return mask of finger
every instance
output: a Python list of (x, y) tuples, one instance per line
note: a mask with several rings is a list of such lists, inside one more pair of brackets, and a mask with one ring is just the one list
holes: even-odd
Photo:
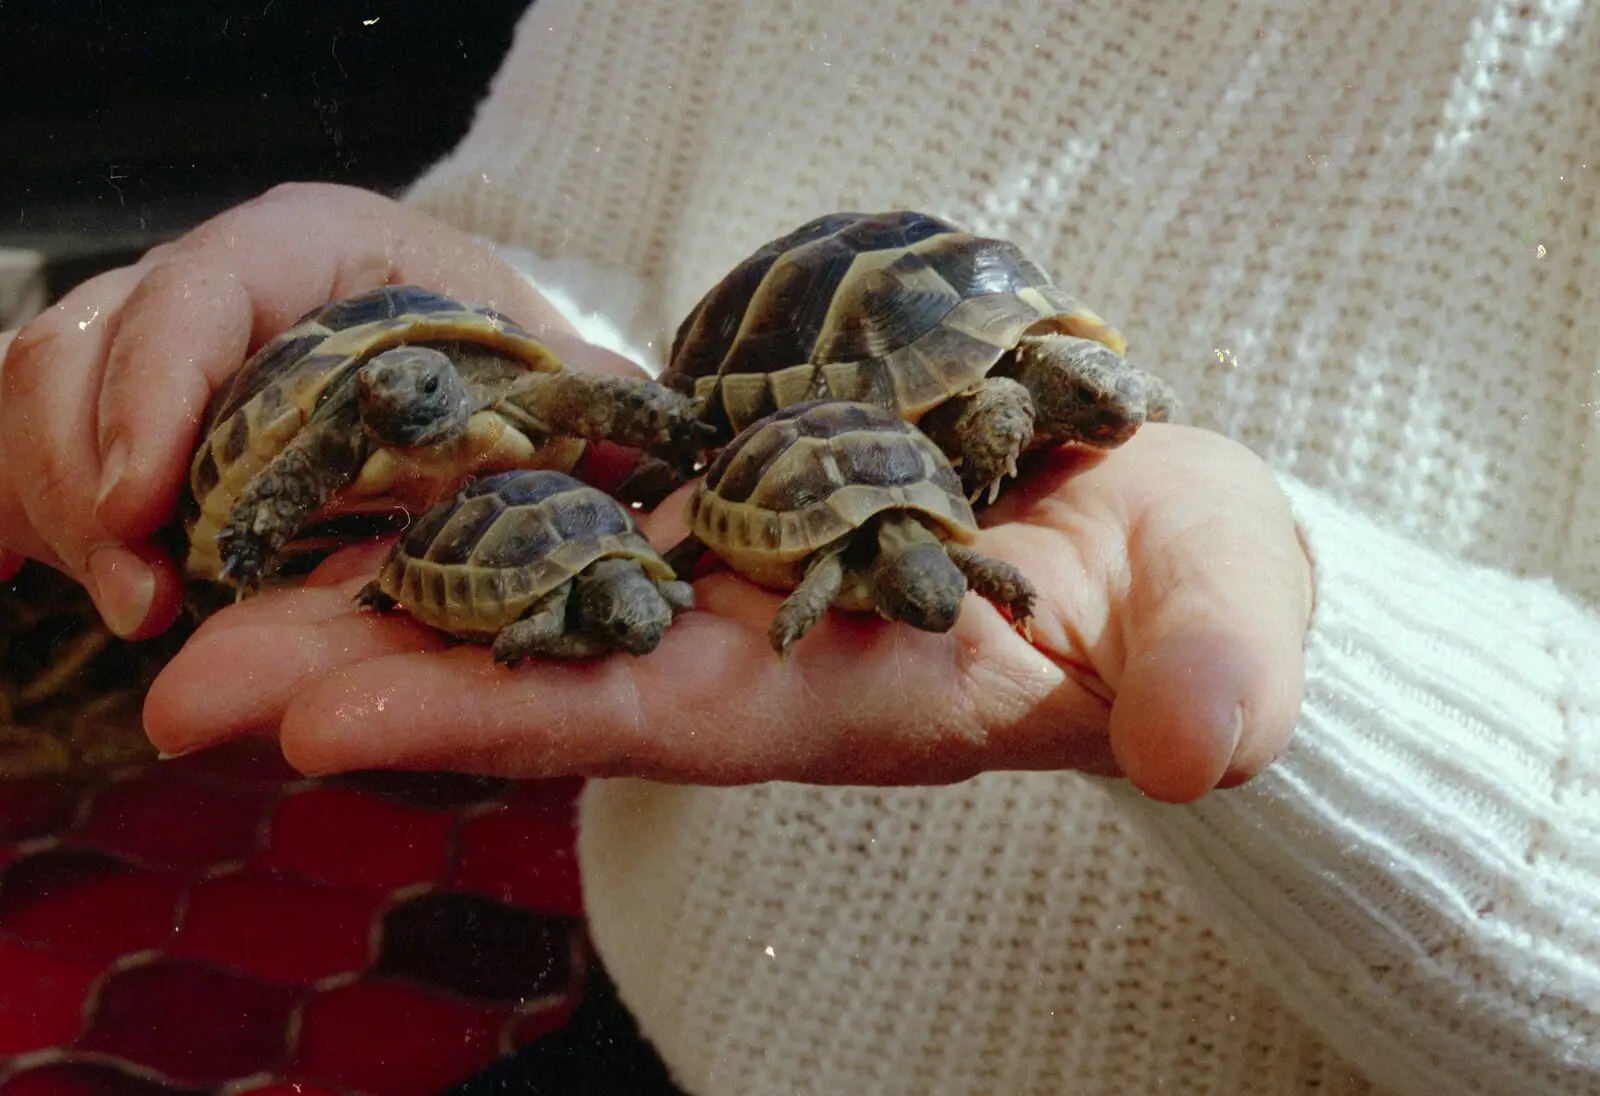
[[(35, 537), (11, 485), (10, 477), (5, 474), (3, 444), (0, 444), (0, 534), (15, 546), (15, 550), (0, 545), (0, 582), (9, 582), (19, 572), (29, 556), (21, 541), (23, 537)], [(15, 330), (0, 332), (0, 363), (4, 362), (5, 356), (16, 334)], [(33, 538), (34, 545), (42, 549), (42, 544)]]
[(70, 563), (60, 558), (50, 540), (40, 533), (29, 507), (49, 518), (58, 500), (72, 527), (80, 532), (90, 524), (83, 504), (84, 486), (92, 482), (97, 469), (92, 445), (83, 445), (84, 407), (97, 375), (95, 371), (110, 321), (139, 276), (121, 268), (85, 281), (19, 331), (8, 334), (0, 369), (0, 533), (8, 547), (60, 567), (81, 581), (84, 575), (83, 553), (73, 551)]
[[(13, 486), (13, 476), (8, 474), (3, 443), (0, 439), (0, 538), (6, 543), (0, 546), (0, 582), (8, 582), (18, 573), (28, 558), (37, 558), (51, 566), (57, 566), (59, 562), (33, 529)], [(16, 329), (0, 333), (0, 371), (3, 371), (6, 355), (17, 334)]]
[[(507, 671), (478, 645), (443, 650), (443, 639), (399, 615), (357, 612), (351, 601), (362, 580), (265, 596), (220, 612), (168, 665), (147, 694), (145, 728), (158, 747), (175, 752), (280, 724), (290, 762), (314, 773), (364, 767), (447, 767), (515, 775), (631, 773), (716, 783), (785, 778), (854, 783), (946, 782), (992, 767), (1112, 769), (1103, 731), (1107, 704), (1019, 638), (990, 606), (972, 597), (953, 633), (937, 636), (860, 615), (832, 614), (807, 635), (788, 660), (779, 659), (766, 643), (766, 626), (779, 599), (725, 573), (698, 583), (702, 611), (681, 616), (656, 653), (568, 663), (540, 660)], [(239, 684), (227, 691), (214, 688), (219, 675)]]
[(94, 438), (106, 467), (95, 513), (105, 528), (124, 538), (144, 537), (165, 521), (182, 486), (209, 396), (253, 350), (320, 304), (380, 285), (409, 281), (500, 310), (544, 338), (571, 333), (556, 311), (518, 274), (472, 238), (368, 191), (329, 185), (283, 187), (218, 217), (163, 253), (129, 302), (101, 384)]
[[(447, 644), (440, 636), (402, 614), (355, 613), (351, 606), (358, 583), (293, 592), (270, 612), (259, 612), (251, 622), (199, 630), (153, 682), (144, 701), (145, 732), (159, 749), (169, 753), (190, 752), (240, 735), (275, 732), (293, 696), (331, 671), (360, 661), (402, 652), (439, 651)], [(231, 682), (229, 689), (215, 688), (220, 674)], [(252, 600), (271, 603), (273, 594)], [(261, 652), (271, 652), (271, 659), (262, 663)]]
[(764, 633), (776, 600), (727, 575), (700, 583), (708, 610), (680, 617), (654, 654), (574, 663), (534, 662), (510, 671), (493, 664), (483, 648), (462, 647), (434, 656), (397, 655), (351, 663), (291, 696), (281, 729), (284, 754), (304, 772), (327, 772), (368, 766), (464, 768), (515, 776), (621, 773), (716, 784), (781, 779), (834, 783), (937, 783), (963, 779), (986, 768), (1084, 768), (1103, 763), (1105, 704), (1019, 638), (992, 609), (972, 599), (953, 633), (937, 636), (862, 616), (830, 615), (805, 637), (787, 661), (773, 655)]
[(1301, 552), (1288, 507), (1269, 478), (1240, 480), (1236, 490), (1261, 494), (1256, 502), (1229, 508), (1227, 519), (1215, 517), (1205, 492), (1191, 492), (1192, 505), (1168, 505), (1136, 535), (1150, 545), (1129, 545), (1141, 575), (1131, 588), (1123, 627), (1128, 652), (1110, 722), (1111, 746), (1128, 779), (1153, 798), (1177, 802), (1192, 801), (1218, 785), (1237, 784), (1260, 770), (1284, 748), (1298, 718), (1304, 682), (1303, 642), (1310, 609), (1309, 566)]
[(306, 578), (303, 585), (307, 587), (342, 586), (356, 579), (368, 580), (375, 576), (383, 559), (400, 535), (395, 533), (340, 549), (319, 564)]
[[(31, 558), (63, 571), (68, 571), (53, 549), (34, 529), (15, 487), (13, 477), (0, 454), (0, 539), (4, 539), (5, 547), (0, 547), (0, 582), (21, 567), (23, 561)], [(9, 560), (16, 561), (10, 572), (5, 571)]]
[(144, 638), (166, 628), (179, 610), (178, 579), (163, 549), (149, 543), (118, 544), (93, 520), (93, 499), (100, 471), (94, 440), (94, 393), (100, 382), (105, 352), (127, 297), (145, 271), (143, 263), (90, 278), (22, 330), (8, 348), (0, 378), (0, 436), (4, 450), (4, 475), (23, 518), (7, 531), (8, 545), (60, 568), (85, 586), (111, 630), (126, 638)]

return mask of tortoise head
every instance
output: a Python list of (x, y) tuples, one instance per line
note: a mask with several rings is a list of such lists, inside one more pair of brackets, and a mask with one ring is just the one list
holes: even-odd
[(465, 431), (475, 403), (453, 361), (441, 351), (419, 346), (403, 346), (380, 353), (361, 366), (356, 377), (362, 420), (369, 433), (382, 444), (405, 448), (434, 444), (458, 437)]
[(1035, 429), (1037, 434), (1060, 442), (1072, 442), (1103, 449), (1115, 448), (1130, 439), (1147, 418), (1150, 395), (1144, 374), (1128, 366), (1120, 356), (1102, 343), (1088, 339), (1054, 334), (1024, 339), (1018, 348), (1017, 379), (1028, 389), (1035, 406)]
[(674, 618), (674, 609), (636, 560), (615, 558), (596, 562), (576, 579), (579, 625), (585, 633), (635, 655), (647, 654), (655, 650)]
[(929, 529), (909, 513), (889, 512), (880, 517), (877, 532), (877, 555), (871, 578), (879, 614), (888, 620), (903, 622), (929, 632), (947, 632), (954, 624), (967, 589), (967, 579), (948, 555), (944, 545)]

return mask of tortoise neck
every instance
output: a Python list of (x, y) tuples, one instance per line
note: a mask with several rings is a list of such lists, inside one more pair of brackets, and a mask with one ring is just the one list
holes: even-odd
[(892, 510), (880, 514), (876, 520), (876, 543), (879, 559), (886, 562), (919, 545), (940, 544), (939, 539), (920, 518), (910, 511)]

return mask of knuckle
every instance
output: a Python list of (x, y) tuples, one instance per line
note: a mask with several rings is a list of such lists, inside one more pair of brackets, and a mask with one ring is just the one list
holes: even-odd
[(52, 372), (52, 362), (58, 342), (69, 332), (69, 321), (64, 311), (52, 309), (26, 325), (16, 333), (0, 362), (0, 398), (5, 406), (30, 401), (47, 384)]
[[(84, 497), (89, 479), (81, 468), (56, 454), (51, 446), (29, 446), (29, 456), (15, 461), (4, 471), (13, 477), (17, 496), (14, 505), (21, 514), (7, 514), (7, 525), (18, 532), (18, 537), (7, 536), (7, 541), (14, 539), (20, 541), (10, 547), (42, 559), (39, 547), (31, 543), (35, 538), (47, 544), (73, 567), (82, 569), (92, 531), (84, 527), (84, 516), (91, 511), (92, 499)], [(0, 504), (0, 513), (10, 510), (10, 506)]]
[(175, 247), (154, 263), (130, 292), (122, 310), (123, 317), (135, 316), (152, 305), (152, 301), (158, 301), (176, 291), (181, 292), (185, 289), (185, 258), (188, 250), (180, 245)]

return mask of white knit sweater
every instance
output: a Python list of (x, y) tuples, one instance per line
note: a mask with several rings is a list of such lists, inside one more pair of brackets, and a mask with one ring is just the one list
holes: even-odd
[(1600, 306), (1600, 9), (1568, 0), (1346, 5), (1240, 0), (1125, 3), (537, 0), (466, 141), (416, 185), (409, 199), (449, 221), (538, 254), (575, 313), (596, 310), (654, 367), (676, 320), (702, 292), (759, 242), (825, 210), (915, 207), (1011, 237), (1130, 336), (1131, 357), (1177, 381), (1198, 423), (1249, 443), (1279, 472), (1307, 532), (1320, 574), (1304, 715), (1288, 756), (1249, 786), (1176, 808), (1070, 774), (992, 774), (948, 789), (821, 789), (784, 784), (716, 790), (605, 780), (585, 794), (580, 849), (594, 936), (625, 997), (686, 1088), (695, 1094), (1402, 1094), (1600, 1094)]

